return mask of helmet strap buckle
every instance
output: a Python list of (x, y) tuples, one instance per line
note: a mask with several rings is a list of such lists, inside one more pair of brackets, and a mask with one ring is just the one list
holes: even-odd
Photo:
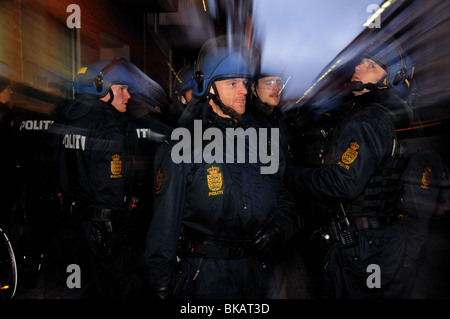
[(104, 81), (103, 82), (103, 77), (101, 75), (97, 75), (94, 79), (94, 84), (95, 82), (97, 92), (101, 92), (103, 87)]

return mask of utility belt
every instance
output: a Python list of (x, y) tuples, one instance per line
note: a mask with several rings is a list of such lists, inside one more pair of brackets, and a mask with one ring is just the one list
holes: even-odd
[(139, 201), (137, 197), (131, 197), (130, 200), (126, 201), (124, 208), (115, 209), (94, 207), (85, 202), (77, 200), (68, 200), (67, 207), (69, 215), (73, 218), (78, 219), (90, 219), (94, 221), (107, 221), (116, 222), (121, 220), (130, 218), (133, 213), (138, 210), (139, 206)]
[(397, 216), (389, 216), (373, 217), (362, 216), (358, 217), (353, 217), (352, 219), (354, 224), (356, 228), (356, 230), (360, 230), (375, 229), (385, 226), (388, 226), (393, 225), (399, 222), (399, 217)]
[[(115, 252), (120, 251), (117, 247), (133, 234), (133, 230), (129, 226), (132, 219), (130, 216), (133, 211), (138, 206), (128, 206), (128, 208), (120, 209), (101, 208), (89, 206), (80, 206), (79, 209), (82, 215), (77, 217), (83, 220), (82, 222), (88, 221), (87, 230), (89, 246), (96, 257), (103, 259), (113, 256)], [(72, 207), (75, 207), (76, 202), (74, 202)]]
[(81, 204), (76, 201), (74, 201), (69, 204), (68, 211), (70, 216), (75, 219), (80, 219), (100, 221), (117, 221), (120, 217), (124, 210), (122, 209), (114, 209), (93, 207), (88, 205)]
[(369, 245), (372, 243), (370, 230), (393, 225), (399, 222), (399, 216), (381, 216), (377, 217), (361, 216), (356, 216), (349, 218), (335, 218), (330, 222), (329, 227), (321, 227), (313, 232), (312, 237), (313, 241), (318, 241), (322, 247), (326, 248), (333, 243), (337, 242), (344, 248), (349, 248), (358, 246), (358, 232), (363, 234), (368, 238)]
[(118, 221), (122, 214), (124, 210), (122, 209), (114, 209), (102, 208), (90, 207), (89, 210), (89, 215), (91, 219), (91, 220), (96, 221), (102, 222), (103, 221)]
[(250, 241), (238, 241), (230, 240), (208, 237), (191, 239), (183, 237), (179, 242), (178, 252), (181, 257), (197, 257), (223, 259), (240, 259), (253, 257), (249, 248), (250, 244)]

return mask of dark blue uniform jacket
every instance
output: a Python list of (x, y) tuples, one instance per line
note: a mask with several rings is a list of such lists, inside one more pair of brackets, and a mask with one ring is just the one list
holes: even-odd
[(348, 106), (346, 117), (335, 124), (334, 132), (335, 136), (324, 153), (324, 165), (317, 167), (296, 167), (288, 170), (285, 175), (286, 185), (294, 191), (306, 197), (329, 201), (341, 201), (345, 203), (356, 199), (364, 190), (367, 184), (379, 169), (389, 166), (394, 149), (395, 130), (390, 115), (382, 105), (375, 103), (362, 103), (357, 100)]
[(62, 138), (61, 167), (60, 173), (61, 185), (66, 196), (78, 200), (84, 205), (102, 208), (119, 209), (123, 208), (125, 196), (130, 195), (137, 180), (140, 160), (136, 130), (130, 126), (125, 115), (119, 112), (112, 106), (94, 97), (85, 97), (77, 97), (74, 102), (69, 106), (65, 113), (66, 122), (64, 126), (57, 129)]
[[(148, 232), (147, 243), (147, 263), (150, 267), (150, 284), (157, 287), (168, 287), (176, 264), (176, 248), (181, 226), (204, 236), (245, 242), (253, 239), (255, 235), (264, 225), (277, 220), (285, 225), (285, 235), (288, 239), (295, 227), (292, 221), (293, 203), (281, 183), (279, 170), (276, 174), (261, 174), (260, 167), (268, 164), (254, 163), (236, 163), (236, 151), (233, 163), (206, 163), (204, 157), (201, 163), (174, 163), (171, 153), (173, 144), (167, 143), (160, 148), (155, 158), (156, 182), (155, 214)], [(222, 132), (225, 140), (225, 130), (236, 126), (245, 129), (258, 127), (258, 123), (248, 113), (244, 114), (237, 124), (231, 119), (219, 118), (210, 111), (208, 122), (202, 129), (202, 133), (207, 127), (216, 127)], [(224, 159), (226, 152), (226, 145), (224, 141)], [(209, 141), (204, 141), (203, 150)], [(246, 143), (246, 154), (248, 154), (248, 143)]]

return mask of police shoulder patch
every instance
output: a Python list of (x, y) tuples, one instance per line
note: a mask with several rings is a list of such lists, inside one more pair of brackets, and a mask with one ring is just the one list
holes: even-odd
[(420, 186), (420, 188), (426, 189), (430, 189), (431, 181), (431, 177), (432, 171), (430, 167), (426, 166), (427, 167), (424, 167), (422, 174), (422, 183)]
[(349, 145), (347, 149), (341, 157), (340, 162), (339, 160), (338, 165), (349, 171), (351, 165), (355, 160), (358, 156), (361, 146), (362, 145), (355, 140), (352, 140)]

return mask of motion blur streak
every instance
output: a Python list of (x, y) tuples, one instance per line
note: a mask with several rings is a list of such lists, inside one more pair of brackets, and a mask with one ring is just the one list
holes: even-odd
[[(8, 77), (14, 84), (13, 103), (15, 107), (49, 114), (55, 114), (73, 98), (72, 82), (78, 68), (98, 60), (122, 57), (130, 61), (157, 83), (172, 97), (176, 72), (189, 63), (194, 65), (199, 49), (207, 39), (219, 35), (236, 33), (244, 35), (246, 47), (250, 49), (256, 45), (261, 48), (262, 66), (277, 67), (289, 81), (283, 89), (282, 100), (283, 110), (295, 113), (300, 110), (321, 115), (335, 106), (334, 102), (353, 73), (355, 61), (363, 49), (373, 40), (394, 36), (414, 63), (415, 107), (421, 119), (412, 128), (425, 130), (425, 138), (417, 142), (432, 144), (438, 149), (446, 166), (450, 163), (449, 139), (450, 135), (450, 18), (450, 0), (393, 0), (383, 7), (386, 1), (378, 0), (186, 0), (153, 0), (149, 1), (131, 0), (0, 0), (0, 76)], [(80, 7), (81, 28), (72, 28), (66, 23), (70, 13), (66, 8), (75, 1)], [(373, 13), (367, 10), (372, 4), (385, 9), (379, 15), (380, 27), (364, 26)], [(163, 113), (171, 113), (163, 97), (153, 101), (151, 106)], [(447, 182), (444, 195), (449, 198), (450, 187)]]

